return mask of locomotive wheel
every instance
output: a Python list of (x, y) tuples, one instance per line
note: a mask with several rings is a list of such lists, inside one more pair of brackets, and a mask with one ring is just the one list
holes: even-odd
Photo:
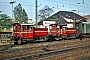
[(47, 37), (44, 37), (43, 40), (46, 41), (47, 41)]
[(56, 38), (57, 41), (59, 41), (59, 38)]
[(21, 42), (23, 41), (19, 40), (17, 42), (19, 45), (23, 43)]
[(47, 37), (47, 41), (52, 41), (52, 39), (53, 39), (51, 35), (48, 35)]
[(59, 38), (55, 38), (55, 40), (59, 41)]
[(68, 34), (66, 39), (70, 39), (70, 35)]

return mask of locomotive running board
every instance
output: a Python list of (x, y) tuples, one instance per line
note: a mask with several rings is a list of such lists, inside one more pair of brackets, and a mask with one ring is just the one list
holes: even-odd
[(40, 42), (45, 41), (47, 40), (35, 40), (35, 42)]

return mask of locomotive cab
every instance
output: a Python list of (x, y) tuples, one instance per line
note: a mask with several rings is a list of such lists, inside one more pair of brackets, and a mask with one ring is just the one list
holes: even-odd
[(76, 29), (74, 28), (68, 28), (67, 26), (63, 26), (62, 33), (63, 38), (65, 39), (76, 38), (77, 36)]
[(31, 42), (35, 41), (46, 40), (44, 41), (49, 40), (47, 38), (48, 32), (48, 28), (38, 28), (32, 27), (34, 26), (30, 24), (26, 24), (14, 23), (13, 26), (13, 35), (11, 39), (14, 40), (15, 43), (22, 44), (24, 42)]
[(50, 24), (49, 27), (50, 30), (49, 35), (52, 35), (53, 39), (57, 40), (62, 39), (63, 34), (65, 37), (66, 33), (66, 24)]
[[(13, 24), (13, 36), (12, 36), (12, 40), (14, 40), (14, 42), (16, 42), (16, 43), (21, 44), (22, 42), (25, 42), (28, 41), (28, 38), (31, 38), (32, 41), (32, 38), (33, 38), (33, 25), (30, 24), (20, 24), (20, 23), (15, 23)], [(27, 39), (27, 40), (26, 39)], [(30, 40), (30, 39), (29, 40)]]
[(50, 26), (49, 24), (49, 28), (50, 30), (49, 35), (53, 37), (52, 39), (58, 40), (61, 39), (65, 39), (76, 38), (77, 34), (76, 36), (76, 29), (74, 28), (68, 28), (66, 24), (51, 24)]

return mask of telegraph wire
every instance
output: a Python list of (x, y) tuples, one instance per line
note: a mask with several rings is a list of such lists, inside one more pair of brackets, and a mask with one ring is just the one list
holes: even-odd
[(5, 2), (0, 2), (1, 3), (5, 3), (9, 4), (11, 3)]
[(24, 4), (20, 4), (26, 6), (30, 6), (34, 7), (36, 6)]
[[(66, 3), (66, 0), (65, 0), (65, 3), (64, 2), (60, 2), (60, 1), (54, 0), (54, 1), (51, 0), (46, 0), (46, 1), (57, 2), (57, 5), (58, 3), (67, 4), (67, 5), (80, 6), (80, 7), (86, 7), (86, 8), (90, 8), (90, 7), (86, 7), (86, 6), (80, 6), (81, 3), (78, 2), (78, 3), (77, 2), (74, 2), (77, 3), (78, 5), (75, 4), (71, 4), (71, 3), (69, 4), (69, 3)], [(27, 4), (20, 4), (25, 6), (32, 6), (33, 7), (36, 7), (32, 5), (27, 5)], [(85, 3), (85, 1), (84, 0), (82, 0), (82, 2), (83, 4), (89, 5)], [(6, 4), (10, 4), (9, 2), (0, 2), (0, 3), (6, 3)], [(70, 1), (71, 2), (71, 1)], [(58, 6), (58, 5), (57, 6)], [(63, 6), (64, 6), (64, 5)]]
[[(30, 6), (34, 7), (36, 6), (30, 5), (19, 3), (22, 5), (26, 6)], [(10, 2), (0, 2), (1, 3), (10, 4)]]
[[(79, 5), (74, 4), (71, 4), (71, 0), (70, 3), (66, 3), (66, 1), (66, 0), (65, 1), (65, 2), (61, 2), (56, 0), (52, 1), (53, 0), (45, 0), (47, 1), (56, 2), (57, 3), (57, 7), (59, 7), (58, 3), (67, 4), (65, 5), (69, 5), (72, 6), (70, 5), (76, 6), (88, 8), (90, 8), (90, 7), (82, 6), (80, 6), (81, 3), (77, 2), (79, 3), (75, 2)], [(32, 5), (23, 4), (20, 5), (27, 6), (36, 7)], [(0, 2), (1, 3), (11, 4), (9, 2)], [(85, 4), (84, 0), (82, 1), (84, 5)], [(63, 7), (65, 6), (64, 4)], [(88, 5), (87, 3), (86, 5)]]
[[(66, 3), (62, 2), (53, 0), (55, 1), (53, 2), (56, 2), (69, 5), (77, 6), (81, 7), (90, 8), (90, 7), (82, 6), (80, 6), (80, 3), (76, 3), (79, 5), (68, 3), (64, 2)], [(51, 1), (52, 3), (52, 0), (45, 0), (47, 1)], [(84, 2), (84, 4), (85, 4), (85, 3)], [(88, 4), (87, 3), (87, 5), (88, 5)]]

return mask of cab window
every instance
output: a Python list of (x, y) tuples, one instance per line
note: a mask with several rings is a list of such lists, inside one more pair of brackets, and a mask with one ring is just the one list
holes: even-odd
[(21, 26), (18, 26), (18, 30), (21, 30)]
[(32, 30), (32, 26), (27, 26), (27, 30)]
[(68, 28), (65, 26), (63, 26), (63, 30), (66, 30)]
[(16, 26), (13, 26), (13, 30), (16, 30)]
[(22, 26), (24, 27), (23, 30), (24, 31), (26, 31), (26, 26)]
[(53, 29), (53, 26), (50, 26), (50, 29)]

